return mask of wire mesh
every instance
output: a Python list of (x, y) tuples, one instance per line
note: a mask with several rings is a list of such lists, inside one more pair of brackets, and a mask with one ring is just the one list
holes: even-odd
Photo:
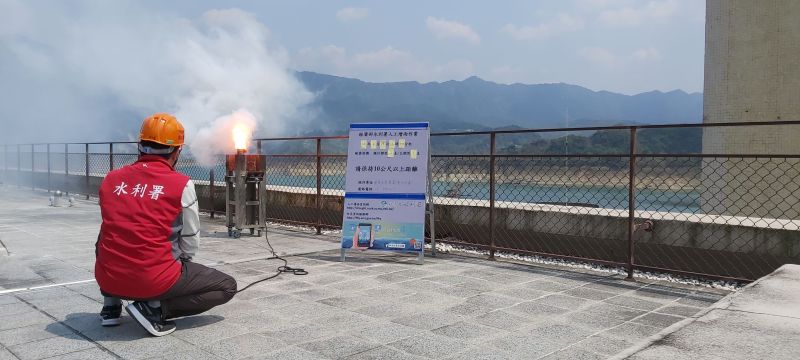
[(59, 149), (60, 153), (56, 160), (58, 164), (55, 168), (60, 170), (57, 176), (59, 180), (58, 188), (69, 193), (73, 193), (80, 192), (80, 189), (76, 186), (79, 179), (80, 179), (79, 174), (75, 169), (76, 161), (74, 154), (72, 152), (76, 150), (69, 144), (58, 144), (57, 147)]
[[(497, 250), (553, 256), (609, 264), (624, 264), (630, 261), (634, 267), (725, 278), (755, 279), (786, 263), (800, 262), (800, 155), (776, 151), (761, 143), (758, 154), (742, 154), (741, 149), (721, 146), (708, 139), (714, 136), (737, 142), (746, 138), (747, 131), (711, 131), (705, 127), (639, 129), (635, 148), (630, 148), (634, 128), (619, 127), (581, 131), (540, 131), (432, 134), (432, 187), (436, 209), (437, 236), (443, 241)], [(346, 164), (347, 138), (301, 138), (277, 140), (256, 140), (256, 145), (266, 157), (267, 207), (269, 220), (303, 224), (319, 228), (341, 227)], [(3, 171), (2, 182), (95, 195), (107, 171), (133, 163), (138, 157), (134, 143), (94, 143), (37, 145), (10, 145), (1, 147), (0, 167)], [(210, 163), (200, 163), (186, 150), (175, 168), (194, 180), (201, 208), (224, 213), (225, 185), (224, 155), (215, 156)], [(651, 219), (656, 226), (653, 232), (630, 232), (632, 225)], [(627, 252), (633, 240), (633, 257)], [(673, 146), (677, 138), (682, 146)]]
[(110, 161), (109, 166), (113, 165), (113, 169), (117, 169), (134, 163), (136, 162), (139, 156), (138, 151), (136, 144), (130, 143), (114, 143), (110, 145), (112, 150), (112, 154)]
[(437, 218), (436, 227), (437, 235), (450, 242), (489, 246), (489, 219), (488, 208), (489, 182), (488, 175), (490, 162), (488, 156), (468, 156), (438, 155), (433, 157), (431, 162), (432, 182), (432, 189), (434, 196), (434, 204), (439, 205), (436, 210)]
[(342, 224), (343, 215), (342, 210), (342, 198), (344, 194), (345, 183), (346, 155), (328, 155), (320, 158), (320, 178), (321, 182), (320, 195), (320, 225), (327, 227), (340, 228)]
[(20, 169), (28, 172), (32, 171), (32, 158), (33, 160), (32, 144), (27, 146), (19, 147), (18, 150), (19, 159), (18, 161), (18, 165)]
[(453, 135), (431, 134), (430, 152), (435, 156), (440, 155), (488, 155), (490, 151), (490, 140), (489, 136), (485, 134), (477, 135), (468, 134), (458, 135)]
[(7, 184), (11, 182), (10, 175), (11, 175), (10, 168), (10, 158), (11, 154), (9, 145), (2, 146), (2, 155), (0, 159), (1, 164), (0, 169), (2, 169), (2, 177), (0, 177), (0, 184)]
[(49, 169), (53, 175), (64, 174), (66, 167), (65, 160), (66, 156), (64, 144), (50, 144), (49, 149)]
[(47, 153), (46, 149), (47, 145), (31, 145), (32, 151), (32, 165), (34, 172), (47, 172)]
[(317, 224), (318, 218), (316, 200), (316, 157), (312, 155), (299, 155), (295, 156), (287, 155), (268, 155), (266, 173), (268, 197), (267, 215), (270, 220), (287, 220), (291, 222), (307, 224)]
[(64, 166), (67, 170), (70, 175), (83, 175), (84, 170), (85, 166), (84, 145), (82, 144), (67, 144), (65, 148), (66, 150), (65, 162)]
[(109, 144), (90, 144), (89, 147), (88, 160), (89, 176), (95, 176), (99, 177), (108, 173), (111, 168), (111, 157), (109, 153)]
[(800, 159), (760, 157), (756, 158), (731, 157), (647, 157), (639, 159), (637, 170), (637, 217), (652, 219), (660, 229), (656, 232), (643, 234), (637, 242), (636, 264), (656, 268), (666, 268), (701, 274), (714, 274), (731, 278), (754, 279), (763, 276), (785, 263), (800, 263), (800, 236), (798, 232), (800, 215)]
[(212, 159), (212, 163), (206, 164), (202, 164), (189, 152), (182, 152), (175, 166), (176, 170), (190, 177), (197, 184), (207, 184), (210, 179), (210, 172), (213, 168), (215, 172), (224, 175), (224, 160), (223, 156), (216, 156)]
[(496, 208), (496, 243), (497, 247), (570, 257), (620, 262), (625, 260), (625, 224), (628, 195), (627, 189), (628, 173), (623, 169), (628, 160), (624, 158), (582, 157), (533, 158), (509, 157), (497, 160), (495, 190), (497, 199)]

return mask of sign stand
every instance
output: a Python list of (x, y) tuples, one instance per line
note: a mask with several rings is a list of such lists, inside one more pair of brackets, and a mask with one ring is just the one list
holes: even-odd
[(417, 264), (424, 264), (425, 238), (425, 223), (427, 219), (432, 248), (431, 256), (436, 256), (435, 217), (433, 195), (431, 142), (429, 123), (383, 123), (351, 124), (348, 145), (348, 158), (342, 228), (342, 246), (340, 250), (340, 261), (345, 262), (348, 249), (393, 251), (417, 253)]

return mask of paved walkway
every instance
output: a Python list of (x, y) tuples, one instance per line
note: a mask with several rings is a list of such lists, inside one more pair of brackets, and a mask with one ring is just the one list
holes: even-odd
[[(10, 255), (0, 252), (0, 359), (116, 359), (331, 359), (584, 359), (607, 358), (700, 311), (722, 298), (727, 293), (646, 281), (631, 283), (614, 276), (524, 265), (442, 254), (438, 259), (427, 258), (424, 265), (415, 265), (412, 257), (379, 253), (352, 253), (345, 264), (338, 262), (338, 239), (283, 229), (270, 231), (272, 245), (289, 259), (291, 266), (307, 268), (309, 276), (284, 275), (243, 292), (228, 303), (205, 314), (178, 320), (175, 334), (159, 338), (150, 337), (125, 314), (121, 327), (100, 328), (98, 314), (102, 301), (92, 275), (93, 247), (100, 221), (97, 204), (83, 200), (74, 207), (48, 208), (47, 195), (0, 186), (0, 239)], [(204, 219), (204, 238), (198, 263), (212, 264), (235, 277), (241, 287), (273, 272), (278, 262), (262, 260), (267, 254), (263, 238), (228, 239), (219, 220)]]
[(779, 269), (729, 296), (693, 317), (676, 324), (650, 339), (619, 354), (618, 358), (643, 359), (697, 360), (702, 359), (780, 359), (793, 360), (800, 359), (800, 265), (785, 265)]

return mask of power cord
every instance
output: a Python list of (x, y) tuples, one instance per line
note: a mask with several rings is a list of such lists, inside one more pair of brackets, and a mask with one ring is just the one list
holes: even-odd
[(301, 268), (293, 268), (289, 266), (287, 260), (277, 255), (272, 246), (269, 240), (267, 228), (265, 226), (264, 230), (266, 243), (269, 247), (269, 251), (271, 252), (272, 256), (264, 260), (267, 261), (276, 259), (283, 261), (284, 265), (278, 266), (277, 273), (268, 277), (261, 279), (249, 284), (241, 289), (237, 290), (237, 293), (243, 292), (254, 285), (275, 278), (284, 273), (290, 273), (294, 275), (306, 275), (309, 273), (307, 271)]

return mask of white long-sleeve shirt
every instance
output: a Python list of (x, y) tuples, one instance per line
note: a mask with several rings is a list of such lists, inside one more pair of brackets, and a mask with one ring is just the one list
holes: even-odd
[(200, 235), (200, 225), (198, 201), (193, 181), (189, 180), (186, 184), (182, 193), (181, 204), (182, 202), (182, 227), (181, 234), (172, 245), (172, 253), (175, 258), (186, 258), (190, 259), (194, 257), (199, 249)]

